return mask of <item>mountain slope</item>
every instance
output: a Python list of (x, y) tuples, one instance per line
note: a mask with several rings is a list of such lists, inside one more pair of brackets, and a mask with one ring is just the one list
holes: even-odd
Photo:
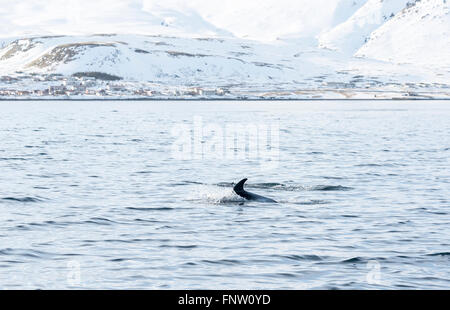
[(221, 80), (241, 82), (245, 80), (255, 83), (267, 83), (275, 79), (286, 81), (296, 75), (293, 69), (283, 63), (276, 54), (272, 54), (271, 47), (259, 45), (255, 43), (234, 39), (218, 39), (202, 37), (194, 38), (181, 38), (162, 36), (125, 35), (112, 35), (76, 36), (58, 36), (36, 37), (17, 40), (8, 45), (0, 51), (0, 71), (4, 74), (14, 75), (16, 71), (38, 74), (54, 74), (71, 75), (80, 71), (89, 72), (101, 72), (118, 76), (124, 79), (132, 81), (156, 81), (177, 84), (202, 83), (216, 83)]
[[(54, 94), (52, 87), (60, 87), (59, 96), (68, 93), (83, 97), (84, 91), (102, 96), (101, 88), (107, 93), (108, 81), (118, 81), (117, 92), (129, 96), (142, 87), (140, 94), (147, 94), (143, 89), (188, 89), (192, 87), (222, 88), (234, 91), (234, 96), (239, 97), (239, 91), (275, 93), (274, 99), (282, 92), (309, 97), (316, 96), (323, 97), (323, 90), (347, 98), (354, 97), (347, 90), (357, 91), (359, 98), (394, 91), (390, 96), (394, 97), (399, 93), (413, 94), (419, 90), (432, 90), (439, 94), (449, 89), (449, 4), (447, 0), (423, 0), (408, 4), (406, 0), (262, 0), (258, 2), (189, 0), (149, 0), (99, 1), (75, 0), (62, 3), (58, 0), (50, 0), (44, 4), (36, 0), (26, 0), (19, 2), (0, 0), (0, 32), (12, 29), (17, 36), (0, 39), (0, 96), (14, 96), (23, 92), (27, 94)], [(79, 80), (93, 79), (89, 90), (79, 85)], [(65, 89), (69, 80), (75, 90)], [(38, 35), (23, 35), (29, 32), (43, 33)]]
[(367, 43), (359, 49), (355, 56), (377, 59), (397, 63), (409, 63), (417, 65), (433, 65), (437, 67), (450, 67), (450, 1), (446, 0), (422, 0), (405, 9), (374, 32)]
[(405, 7), (410, 0), (369, 0), (348, 19), (343, 22), (332, 29), (321, 34), (319, 38), (320, 47), (325, 48), (342, 51), (348, 53), (354, 53), (361, 47), (372, 32), (382, 25)]

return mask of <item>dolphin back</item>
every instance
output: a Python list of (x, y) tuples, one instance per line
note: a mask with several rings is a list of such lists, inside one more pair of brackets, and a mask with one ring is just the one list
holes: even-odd
[(257, 201), (262, 202), (270, 202), (277, 203), (275, 200), (245, 191), (244, 189), (244, 185), (248, 179), (246, 178), (236, 184), (233, 189), (237, 195), (246, 199), (249, 200)]

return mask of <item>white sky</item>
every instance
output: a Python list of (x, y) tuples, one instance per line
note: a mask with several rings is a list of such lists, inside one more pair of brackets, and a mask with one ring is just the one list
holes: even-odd
[(257, 39), (270, 40), (278, 36), (294, 34), (307, 35), (314, 35), (335, 23), (335, 11), (338, 3), (348, 3), (355, 0), (191, 0), (38, 0), (0, 0), (0, 36), (5, 37), (18, 36), (28, 34), (69, 34), (92, 33), (157, 33), (163, 31), (176, 33), (232, 35)]

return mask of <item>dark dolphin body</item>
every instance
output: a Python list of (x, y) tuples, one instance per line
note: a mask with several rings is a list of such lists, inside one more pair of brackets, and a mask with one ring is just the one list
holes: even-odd
[(278, 202), (272, 199), (248, 192), (244, 190), (244, 185), (247, 180), (247, 178), (246, 178), (237, 183), (233, 188), (236, 194), (248, 200), (261, 202), (276, 203)]

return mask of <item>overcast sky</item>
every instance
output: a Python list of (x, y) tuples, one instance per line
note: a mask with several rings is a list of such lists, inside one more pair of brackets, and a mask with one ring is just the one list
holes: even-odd
[(50, 33), (61, 34), (112, 32), (123, 33), (151, 33), (158, 32), (163, 25), (169, 32), (179, 32), (212, 34), (217, 33), (222, 35), (227, 33), (240, 37), (246, 37), (258, 39), (272, 39), (280, 35), (297, 34), (306, 35), (315, 34), (336, 22), (336, 8), (338, 4), (354, 2), (355, 0), (204, 0), (51, 0), (39, 0), (0, 0), (0, 36), (17, 36), (25, 34), (46, 34)]

